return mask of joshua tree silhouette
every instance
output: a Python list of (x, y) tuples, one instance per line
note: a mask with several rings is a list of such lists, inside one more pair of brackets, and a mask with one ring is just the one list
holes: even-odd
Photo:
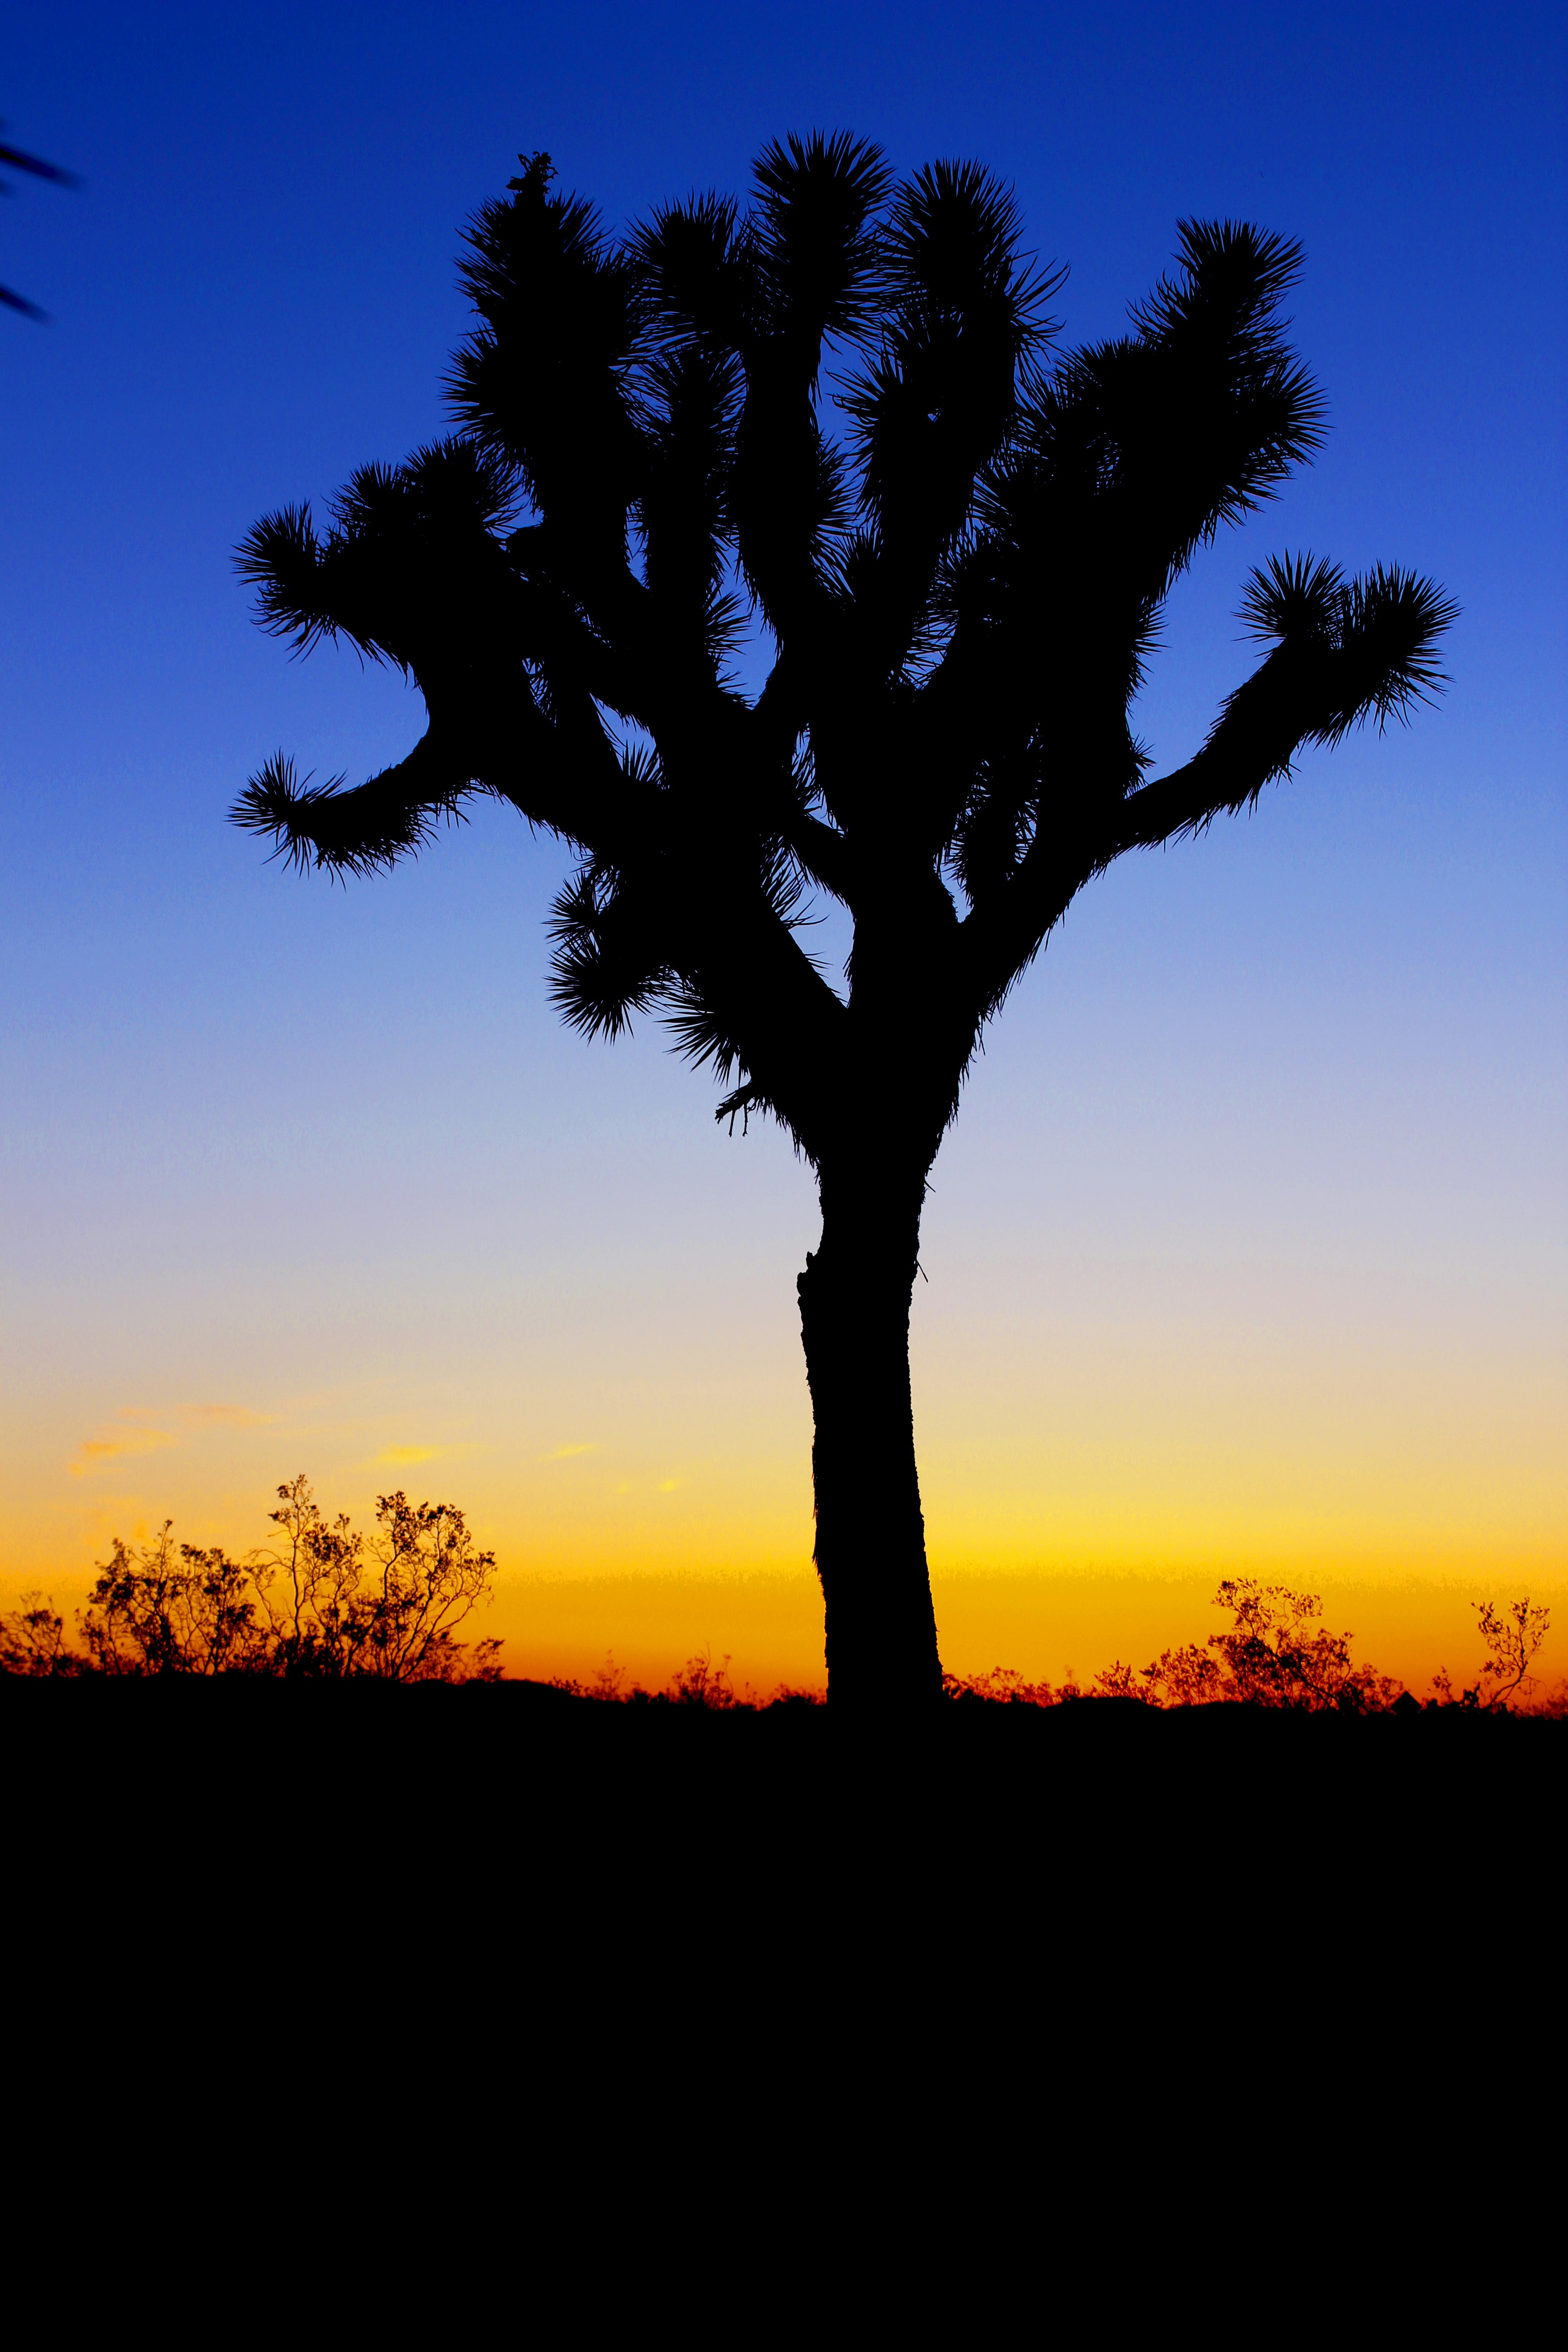
[[(353, 789), (300, 782), (280, 754), (254, 777), (233, 814), (298, 863), (363, 873), (416, 850), (472, 792), (494, 794), (574, 845), (582, 864), (554, 910), (553, 998), (568, 1022), (611, 1038), (646, 1011), (729, 1088), (718, 1112), (774, 1116), (817, 1174), (823, 1230), (797, 1285), (815, 1427), (816, 1533), (832, 1696), (853, 1705), (934, 1702), (942, 1689), (912, 1433), (907, 1331), (925, 1182), (982, 1034), (1078, 891), (1114, 859), (1247, 807), (1304, 746), (1401, 714), (1440, 684), (1433, 646), (1454, 611), (1429, 581), (1384, 568), (1349, 583), (1328, 562), (1285, 556), (1252, 576), (1242, 610), (1267, 652), (1187, 765), (1154, 782), (1127, 721), (1167, 593), (1199, 545), (1258, 506), (1321, 439), (1320, 395), (1282, 337), (1298, 247), (1243, 224), (1183, 223), (1176, 262), (1117, 341), (1053, 359), (1046, 305), (1061, 280), (1029, 263), (1011, 194), (976, 164), (937, 163), (897, 187), (878, 148), (844, 134), (771, 144), (757, 162), (750, 205), (711, 194), (668, 207), (618, 240), (538, 155), (469, 224), (461, 273), (480, 320), (450, 372), (458, 436), (353, 478), (321, 535), (304, 506), (265, 518), (241, 550), (263, 625), (303, 649), (336, 636), (415, 677), (429, 729), (405, 761)], [(848, 909), (854, 941), (841, 996), (800, 943), (802, 907), (816, 892)], [(773, 662), (754, 699), (734, 683), (733, 653), (750, 605)]]

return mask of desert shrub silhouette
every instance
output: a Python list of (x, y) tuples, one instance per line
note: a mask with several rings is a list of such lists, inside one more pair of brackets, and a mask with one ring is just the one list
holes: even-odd
[(366, 1538), (342, 1516), (328, 1521), (303, 1475), (278, 1488), (279, 1507), (269, 1516), (280, 1539), (237, 1562), (221, 1549), (174, 1544), (171, 1519), (137, 1549), (115, 1537), (79, 1620), (81, 1648), (71, 1648), (62, 1619), (41, 1592), (26, 1595), (21, 1611), (0, 1621), (0, 1668), (26, 1676), (91, 1674), (111, 1677), (251, 1675), (297, 1679), (368, 1678), (400, 1684), (499, 1680), (499, 1639), (463, 1643), (456, 1630), (491, 1594), (496, 1556), (477, 1549), (462, 1511), (446, 1503), (411, 1505), (402, 1491), (377, 1498), (376, 1532)]
[[(1529, 1670), (1550, 1629), (1550, 1609), (1547, 1605), (1532, 1604), (1526, 1595), (1500, 1612), (1492, 1601), (1473, 1603), (1485, 1658), (1475, 1683), (1456, 1695), (1446, 1667), (1434, 1679), (1438, 1703), (1484, 1712), (1506, 1710), (1509, 1701), (1521, 1692), (1530, 1693), (1535, 1685)], [(1568, 1712), (1568, 1685), (1564, 1685), (1562, 1696), (1554, 1695), (1548, 1712)]]
[(962, 1677), (947, 1673), (943, 1677), (943, 1696), (950, 1701), (984, 1702), (994, 1705), (1051, 1706), (1077, 1699), (1084, 1694), (1070, 1671), (1068, 1681), (1054, 1688), (1047, 1680), (1031, 1683), (1016, 1669), (997, 1667), (974, 1677)]
[[(944, 1677), (949, 1699), (1048, 1707), (1085, 1698), (1135, 1699), (1156, 1708), (1178, 1708), (1227, 1702), (1255, 1708), (1376, 1715), (1415, 1704), (1399, 1680), (1352, 1662), (1349, 1633), (1334, 1634), (1321, 1624), (1321, 1598), (1247, 1578), (1222, 1580), (1212, 1604), (1230, 1613), (1231, 1625), (1199, 1643), (1169, 1648), (1141, 1671), (1117, 1661), (1095, 1675), (1087, 1692), (1073, 1677), (1055, 1689), (1048, 1682), (1029, 1683), (1014, 1670), (999, 1668), (972, 1678)], [(1456, 1696), (1446, 1671), (1438, 1671), (1428, 1708), (1451, 1705), (1506, 1712), (1508, 1700), (1530, 1685), (1527, 1669), (1549, 1631), (1550, 1611), (1524, 1597), (1500, 1613), (1491, 1602), (1473, 1603), (1488, 1659), (1476, 1686)], [(1554, 1698), (1541, 1712), (1568, 1713)]]
[(1231, 1700), (1257, 1706), (1312, 1711), (1381, 1712), (1393, 1705), (1404, 1686), (1369, 1667), (1354, 1668), (1350, 1657), (1350, 1634), (1334, 1634), (1321, 1625), (1321, 1599), (1247, 1578), (1222, 1580), (1213, 1604), (1230, 1612), (1234, 1622), (1202, 1647), (1191, 1643), (1164, 1653), (1141, 1674), (1149, 1693), (1167, 1706)]
[(268, 1611), (277, 1671), (294, 1676), (366, 1676), (395, 1682), (499, 1679), (499, 1639), (463, 1644), (455, 1630), (492, 1591), (495, 1553), (477, 1549), (462, 1511), (447, 1503), (411, 1505), (403, 1490), (377, 1498), (375, 1534), (363, 1538), (342, 1515), (329, 1522), (303, 1475), (279, 1487), (279, 1507), (269, 1516), (281, 1539), (258, 1560), (261, 1595)]
[[(538, 153), (469, 222), (460, 275), (478, 318), (447, 380), (458, 430), (395, 467), (363, 467), (318, 525), (303, 503), (264, 517), (240, 551), (263, 625), (303, 651), (337, 638), (418, 684), (429, 727), (405, 760), (356, 787), (301, 781), (280, 752), (250, 781), (233, 814), (297, 865), (363, 875), (420, 850), (476, 792), (507, 802), (580, 859), (552, 916), (554, 1003), (584, 1034), (614, 1038), (647, 1013), (726, 1088), (717, 1116), (776, 1118), (816, 1177), (823, 1232), (796, 1284), (814, 1422), (816, 1538), (835, 1701), (925, 1708), (942, 1690), (915, 1454), (907, 1337), (928, 1175), (986, 1030), (1079, 892), (1124, 854), (1168, 843), (1252, 806), (1304, 749), (1400, 718), (1439, 688), (1436, 647), (1455, 610), (1428, 579), (1381, 564), (1354, 581), (1309, 553), (1278, 555), (1250, 577), (1240, 612), (1264, 655), (1186, 762), (1156, 781), (1129, 723), (1169, 593), (1199, 550), (1260, 508), (1322, 439), (1323, 400), (1285, 336), (1299, 247), (1245, 222), (1182, 222), (1173, 265), (1112, 341), (1059, 353), (1047, 307), (1065, 278), (1030, 259), (1012, 194), (975, 162), (936, 161), (898, 184), (879, 148), (843, 132), (770, 143), (757, 159), (749, 203), (713, 194), (666, 206), (618, 238)], [(802, 927), (824, 898), (847, 910), (855, 939), (840, 987), (817, 966)], [(759, 694), (742, 693), (734, 664), (751, 614), (770, 664)]]
[(693, 1709), (720, 1714), (751, 1714), (781, 1708), (809, 1708), (824, 1703), (820, 1693), (783, 1684), (761, 1698), (748, 1685), (744, 1696), (738, 1693), (729, 1674), (729, 1654), (715, 1667), (710, 1649), (693, 1655), (671, 1674), (663, 1688), (654, 1691), (630, 1682), (625, 1670), (617, 1666), (611, 1653), (591, 1681), (564, 1676), (552, 1677), (549, 1686), (577, 1697), (605, 1704)]
[(220, 1548), (206, 1549), (173, 1542), (173, 1521), (165, 1520), (150, 1541), (136, 1551), (114, 1537), (110, 1560), (101, 1566), (79, 1626), (93, 1670), (109, 1675), (203, 1675), (265, 1671), (272, 1660), (272, 1644), (261, 1608), (264, 1589), (247, 1566), (230, 1560)]
[(77, 1675), (85, 1670), (89, 1662), (70, 1646), (63, 1617), (53, 1607), (50, 1598), (38, 1590), (22, 1594), (19, 1610), (0, 1615), (0, 1674), (37, 1679)]

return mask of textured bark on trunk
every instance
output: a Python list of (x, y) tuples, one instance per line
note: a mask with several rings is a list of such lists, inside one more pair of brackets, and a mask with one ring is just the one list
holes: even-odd
[(830, 1700), (858, 1710), (923, 1710), (941, 1698), (941, 1675), (915, 1458), (909, 1360), (909, 1324), (924, 1181), (870, 1166), (822, 1174), (823, 1234), (797, 1284), (815, 1427), (813, 1462), (816, 1519), (816, 1560), (824, 1588)]

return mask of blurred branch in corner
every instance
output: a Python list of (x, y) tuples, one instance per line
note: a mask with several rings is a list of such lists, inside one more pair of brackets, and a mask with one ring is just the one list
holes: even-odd
[[(11, 146), (0, 138), (0, 168), (8, 167), (61, 185), (75, 188), (81, 184), (77, 175), (66, 169)], [(0, 302), (37, 321), (44, 322), (48, 315), (30, 299), (0, 283)], [(4, 181), (0, 181), (0, 194), (13, 192)]]

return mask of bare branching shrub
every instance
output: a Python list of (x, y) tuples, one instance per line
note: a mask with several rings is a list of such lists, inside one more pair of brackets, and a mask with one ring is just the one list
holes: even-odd
[[(569, 1675), (555, 1675), (549, 1678), (547, 1685), (574, 1696), (607, 1704), (625, 1704), (635, 1695), (628, 1684), (626, 1670), (616, 1664), (612, 1652), (606, 1652), (605, 1661), (589, 1682)], [(636, 1696), (646, 1701), (650, 1695), (637, 1686)]]
[(948, 1674), (943, 1676), (943, 1696), (950, 1700), (1019, 1706), (1049, 1706), (1058, 1703), (1063, 1696), (1079, 1695), (1069, 1670), (1068, 1684), (1060, 1691), (1054, 1690), (1048, 1682), (1030, 1683), (1016, 1669), (997, 1666), (980, 1675), (965, 1678)]
[(1118, 1659), (1096, 1675), (1091, 1687), (1091, 1696), (1102, 1697), (1133, 1698), (1147, 1703), (1149, 1692), (1133, 1668)]
[(1207, 1705), (1223, 1699), (1273, 1708), (1381, 1712), (1392, 1705), (1403, 1685), (1351, 1662), (1348, 1634), (1333, 1634), (1321, 1626), (1321, 1600), (1245, 1578), (1222, 1581), (1214, 1604), (1229, 1612), (1233, 1623), (1204, 1644), (1187, 1643), (1167, 1651), (1141, 1671), (1117, 1659), (1083, 1691), (1070, 1668), (1063, 1685), (1028, 1682), (1014, 1669), (996, 1668), (969, 1679), (948, 1675), (943, 1685), (949, 1698), (1048, 1707), (1086, 1698), (1135, 1698), (1162, 1708)]
[(626, 1670), (616, 1664), (612, 1652), (607, 1652), (604, 1664), (597, 1671), (586, 1694), (599, 1700), (612, 1703), (626, 1697), (627, 1679)]
[[(1523, 1596), (1500, 1612), (1491, 1601), (1472, 1603), (1486, 1657), (1475, 1683), (1456, 1694), (1446, 1667), (1432, 1678), (1436, 1704), (1482, 1711), (1510, 1712), (1510, 1702), (1519, 1697), (1528, 1701), (1536, 1685), (1529, 1670), (1550, 1629), (1550, 1609)], [(1563, 1685), (1535, 1711), (1555, 1716), (1568, 1712), (1568, 1685)]]
[[(1221, 1581), (1213, 1604), (1227, 1612), (1232, 1623), (1202, 1644), (1189, 1643), (1167, 1650), (1138, 1672), (1119, 1660), (1095, 1676), (1086, 1694), (1071, 1672), (1061, 1687), (1026, 1681), (1016, 1670), (998, 1667), (976, 1677), (944, 1677), (948, 1699), (1050, 1707), (1083, 1697), (1140, 1698), (1159, 1708), (1178, 1708), (1228, 1701), (1268, 1709), (1373, 1714), (1417, 1706), (1398, 1680), (1352, 1662), (1349, 1633), (1335, 1633), (1323, 1625), (1321, 1598), (1241, 1577)], [(1451, 1705), (1485, 1711), (1513, 1711), (1535, 1688), (1529, 1669), (1549, 1630), (1550, 1612), (1526, 1597), (1500, 1611), (1492, 1601), (1473, 1603), (1487, 1659), (1474, 1685), (1456, 1694), (1446, 1670), (1435, 1676), (1435, 1706)], [(1568, 1681), (1530, 1711), (1568, 1717)]]
[(674, 1705), (721, 1711), (732, 1710), (739, 1703), (728, 1671), (730, 1657), (727, 1653), (719, 1665), (714, 1666), (710, 1650), (690, 1657), (670, 1678), (669, 1694)]
[(279, 1507), (268, 1516), (280, 1536), (273, 1545), (236, 1562), (222, 1549), (174, 1544), (169, 1519), (138, 1549), (115, 1537), (79, 1620), (81, 1649), (69, 1646), (62, 1620), (40, 1593), (25, 1596), (22, 1611), (0, 1620), (0, 1671), (32, 1676), (86, 1672), (112, 1676), (210, 1676), (237, 1674), (299, 1678), (368, 1677), (401, 1683), (498, 1680), (500, 1641), (459, 1642), (457, 1629), (489, 1594), (496, 1556), (478, 1549), (461, 1511), (447, 1504), (411, 1504), (402, 1491), (377, 1498), (376, 1531), (366, 1538), (343, 1517), (327, 1518), (303, 1475), (278, 1488)]
[(1213, 1604), (1232, 1613), (1232, 1625), (1202, 1646), (1189, 1644), (1165, 1653), (1142, 1672), (1151, 1692), (1163, 1705), (1202, 1704), (1223, 1700), (1271, 1708), (1365, 1713), (1384, 1712), (1398, 1696), (1403, 1685), (1368, 1667), (1355, 1668), (1350, 1654), (1351, 1635), (1332, 1633), (1321, 1624), (1321, 1599), (1248, 1578), (1222, 1580)]
[(754, 1714), (779, 1707), (804, 1708), (823, 1705), (823, 1693), (780, 1684), (765, 1697), (759, 1697), (748, 1684), (744, 1696), (738, 1695), (729, 1674), (730, 1654), (715, 1667), (709, 1649), (688, 1659), (661, 1689), (651, 1692), (640, 1684), (629, 1684), (626, 1670), (616, 1664), (611, 1652), (590, 1682), (569, 1676), (552, 1676), (550, 1686), (594, 1702), (643, 1707), (679, 1707), (735, 1714)]
[(353, 1660), (352, 1671), (397, 1682), (500, 1679), (499, 1640), (480, 1641), (468, 1652), (456, 1638), (456, 1629), (487, 1594), (496, 1566), (494, 1552), (478, 1550), (461, 1510), (446, 1504), (411, 1506), (403, 1491), (377, 1498), (377, 1532), (363, 1548), (363, 1572), (347, 1610)]
[(207, 1675), (269, 1670), (271, 1645), (252, 1568), (229, 1559), (221, 1548), (205, 1549), (173, 1542), (172, 1521), (165, 1520), (152, 1540), (134, 1551), (116, 1536), (109, 1561), (100, 1566), (88, 1606), (78, 1622), (91, 1668), (110, 1675)]
[(83, 1663), (79, 1654), (70, 1649), (63, 1619), (41, 1591), (23, 1593), (18, 1611), (0, 1615), (0, 1673), (28, 1677), (50, 1677), (80, 1673)]
[(354, 1614), (363, 1561), (364, 1540), (344, 1514), (330, 1520), (315, 1500), (309, 1480), (303, 1475), (278, 1487), (279, 1507), (268, 1515), (280, 1537), (271, 1549), (255, 1555), (254, 1572), (268, 1610), (277, 1670), (289, 1677), (336, 1677), (353, 1671), (357, 1643)]
[(496, 1566), (494, 1552), (479, 1550), (461, 1510), (446, 1503), (412, 1505), (404, 1491), (377, 1497), (376, 1531), (366, 1537), (343, 1514), (330, 1519), (315, 1501), (309, 1481), (302, 1475), (279, 1487), (279, 1507), (268, 1515), (280, 1538), (269, 1551), (257, 1555), (251, 1566), (269, 1612), (274, 1670), (290, 1678), (367, 1677), (401, 1683), (500, 1679), (498, 1639), (466, 1644), (457, 1640), (457, 1629), (489, 1595)]
[(1224, 1668), (1209, 1649), (1192, 1643), (1163, 1651), (1159, 1658), (1141, 1671), (1141, 1677), (1152, 1704), (1163, 1706), (1184, 1706), (1208, 1704), (1226, 1696)]

